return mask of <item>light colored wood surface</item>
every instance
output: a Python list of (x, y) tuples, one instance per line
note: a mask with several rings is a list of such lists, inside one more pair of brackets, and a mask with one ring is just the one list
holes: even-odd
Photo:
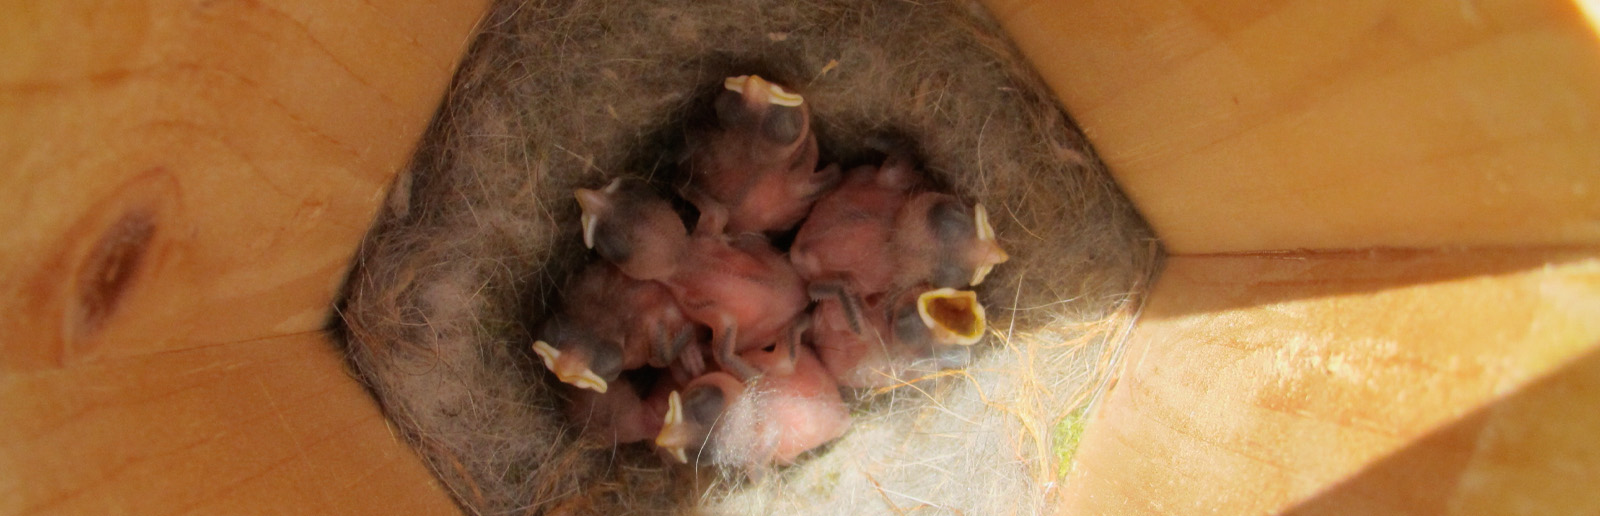
[(379, 413), (373, 401), (344, 371), (338, 353), (316, 333), (261, 341), (220, 345), (102, 361), (69, 369), (0, 374), (0, 514), (22, 516), (66, 514), (102, 515), (255, 514), (459, 514), (454, 505)]
[(1125, 355), (1122, 376), (1087, 427), (1060, 511), (1073, 515), (1306, 514), (1596, 514), (1600, 501), (1589, 492), (1600, 477), (1600, 413), (1593, 410), (1600, 383), (1600, 249), (1558, 251), (1396, 252), (1258, 256), (1178, 256), (1169, 261)]
[(0, 6), (0, 159), (0, 325), (0, 370), (39, 370), (96, 360), (307, 332), (324, 325), (334, 293), (391, 177), (403, 165), (437, 105), (486, 1), (371, 3), (352, 1), (189, 2), (145, 0), (111, 2), (2, 0)]
[(1572, 0), (1348, 0), (990, 0), (986, 2), (1086, 132), (1116, 178), (1173, 253), (1386, 247), (1577, 245), (1600, 244), (1600, 41), (1579, 3)]
[(319, 334), (346, 268), (393, 175), (404, 165), (440, 99), (486, 0), (384, 2), (279, 0), (261, 2), (132, 0), (115, 2), (0, 0), (0, 462), (0, 514), (457, 514), (457, 510), (414, 455), (391, 431), (373, 401), (344, 368), (340, 354)]

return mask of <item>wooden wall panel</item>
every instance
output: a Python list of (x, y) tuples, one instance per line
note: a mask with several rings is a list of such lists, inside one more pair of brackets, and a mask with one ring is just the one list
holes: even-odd
[(310, 331), (324, 323), (334, 293), (391, 177), (405, 162), (436, 107), (485, 0), (445, 2), (270, 1), (266, 2), (143, 0), (112, 2), (2, 0), (0, 9), (0, 114), (0, 237), (0, 370), (38, 370), (93, 360)]
[(183, 0), (55, 1), (0, 0), (0, 231), (0, 514), (456, 514), (457, 510), (410, 449), (399, 440), (319, 330), (328, 318), (335, 293), (393, 175), (404, 165), (437, 106), (487, 0), (366, 2), (351, 0), (187, 1)]
[(1590, 16), (1573, 0), (1349, 0), (988, 0), (989, 6), (1082, 126), (1117, 179), (1172, 252), (1177, 254), (1384, 247), (1580, 245), (1600, 243), (1600, 108), (1600, 45)]
[(317, 333), (108, 360), (66, 369), (0, 374), (0, 514), (23, 516), (59, 514), (373, 514), (460, 514), (450, 500), (382, 416), (368, 394), (345, 373), (339, 354)]
[(1593, 514), (1600, 510), (1600, 499), (1582, 494), (1600, 478), (1600, 442), (1591, 438), (1600, 418), (1593, 408), (1600, 383), (1600, 251), (1576, 249), (1481, 252), (1393, 252), (1263, 256), (1181, 256), (1171, 258), (1129, 345), (1122, 374), (1088, 426), (1063, 497), (1063, 514), (1176, 515), (1199, 514)]

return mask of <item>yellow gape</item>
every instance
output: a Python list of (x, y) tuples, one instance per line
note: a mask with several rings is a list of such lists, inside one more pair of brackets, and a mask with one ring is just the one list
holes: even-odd
[(942, 288), (923, 293), (918, 297), (917, 306), (918, 312), (924, 324), (931, 330), (936, 341), (947, 344), (972, 345), (980, 341), (986, 329), (986, 316), (983, 306), (978, 302), (975, 291), (960, 291), (950, 288)]

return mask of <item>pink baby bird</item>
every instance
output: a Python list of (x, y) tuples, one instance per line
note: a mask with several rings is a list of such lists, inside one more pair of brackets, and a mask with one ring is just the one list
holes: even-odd
[(921, 174), (914, 170), (909, 159), (903, 156), (893, 156), (880, 167), (864, 166), (852, 168), (839, 187), (823, 196), (798, 231), (790, 255), (798, 273), (806, 280), (812, 298), (839, 297), (853, 329), (859, 330), (860, 297), (887, 292), (894, 277), (897, 261), (891, 254), (891, 243), (897, 215), (914, 189), (924, 183)]
[(838, 384), (809, 349), (803, 346), (790, 351), (780, 345), (770, 350), (752, 350), (744, 354), (747, 361), (765, 373), (746, 384), (726, 373), (714, 372), (696, 379), (669, 398), (669, 407), (662, 429), (655, 442), (660, 450), (681, 463), (704, 461), (719, 465), (744, 467), (753, 472), (772, 464), (791, 464), (800, 455), (837, 438), (847, 431), (851, 423), (850, 415), (839, 394)]
[(642, 396), (629, 381), (615, 382), (610, 390), (604, 393), (578, 388), (568, 388), (566, 412), (572, 423), (582, 430), (579, 434), (587, 436), (599, 436), (604, 443), (623, 444), (650, 440), (659, 434), (667, 412), (670, 396), (680, 386), (664, 375), (655, 384), (646, 396)]
[(716, 124), (707, 130), (691, 133), (686, 166), (693, 176), (683, 195), (702, 211), (701, 226), (713, 233), (725, 230), (731, 233), (785, 231), (802, 221), (818, 197), (838, 182), (840, 174), (836, 166), (817, 171), (818, 145), (811, 129), (809, 107), (801, 96), (754, 75), (726, 78), (723, 89), (714, 102)]
[(638, 181), (617, 179), (602, 190), (579, 189), (576, 194), (583, 209), (585, 243), (632, 278), (660, 281), (673, 295), (686, 317), (711, 328), (713, 358), (724, 369), (743, 380), (759, 372), (738, 356), (739, 352), (785, 339), (798, 340), (798, 321), (808, 303), (803, 283), (787, 260), (762, 237), (746, 233), (734, 238), (697, 229), (694, 235), (688, 234), (681, 220), (652, 188)]
[(926, 374), (966, 365), (970, 354), (968, 346), (979, 341), (986, 330), (986, 316), (973, 291), (957, 291), (953, 289), (911, 289), (894, 299), (881, 295), (868, 297), (862, 313), (862, 331), (851, 328), (845, 309), (838, 299), (825, 299), (819, 302), (812, 315), (812, 342), (821, 361), (842, 386), (858, 388), (890, 387)]
[(993, 267), (1008, 260), (1009, 256), (999, 245), (983, 204), (969, 206), (951, 195), (932, 191), (915, 194), (901, 208), (896, 217), (890, 253), (896, 261), (893, 285), (902, 288), (925, 283), (944, 288), (963, 288), (981, 284)]
[(667, 367), (693, 339), (696, 329), (679, 308), (670, 292), (659, 283), (629, 278), (613, 265), (601, 262), (590, 264), (564, 287), (561, 311), (546, 323), (533, 347), (544, 363), (562, 382), (604, 393), (609, 382), (616, 379), (621, 372), (648, 366)]

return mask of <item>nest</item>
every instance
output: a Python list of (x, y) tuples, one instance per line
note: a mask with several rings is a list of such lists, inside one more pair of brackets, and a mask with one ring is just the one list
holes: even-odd
[[(469, 514), (767, 513), (786, 514), (895, 513), (921, 507), (969, 514), (1042, 513), (1067, 470), (1083, 412), (1102, 386), (1158, 254), (1153, 238), (1043, 84), (975, 3), (828, 1), (774, 2), (730, 1), (500, 3), (492, 8), (410, 168), (401, 175), (357, 259), (335, 326), (353, 365), (390, 417)], [(992, 328), (970, 368), (923, 378), (892, 389), (854, 393), (852, 432), (799, 463), (754, 480), (703, 469), (668, 466), (643, 446), (595, 446), (562, 414), (553, 381), (530, 352), (531, 332), (555, 304), (555, 289), (586, 261), (572, 191), (624, 175), (675, 185), (683, 134), (724, 76), (756, 73), (796, 87), (810, 101), (824, 163), (869, 163), (887, 147), (911, 148), (932, 177), (966, 200), (984, 203), (1011, 260), (993, 273), (980, 291)]]

